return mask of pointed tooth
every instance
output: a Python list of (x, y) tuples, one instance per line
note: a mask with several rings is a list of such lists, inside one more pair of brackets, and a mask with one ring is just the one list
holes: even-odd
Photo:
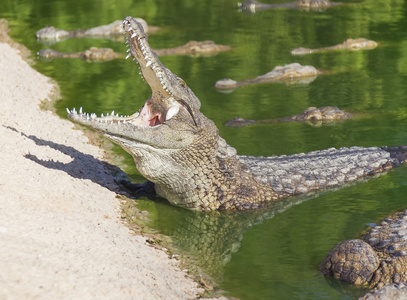
[(145, 59), (146, 60), (148, 60), (148, 56), (146, 54)]
[(127, 60), (131, 55), (131, 53), (128, 53), (126, 57)]
[(79, 114), (82, 114), (82, 107), (80, 107), (79, 110)]
[(117, 112), (116, 117), (119, 117), (119, 114)]
[(105, 117), (104, 116), (102, 112), (101, 114), (101, 118)]
[(111, 115), (114, 116), (114, 110), (112, 110)]
[(149, 60), (146, 65), (146, 67), (148, 67), (153, 63)]
[(71, 112), (67, 107), (66, 109), (67, 113), (70, 114), (71, 114)]
[(125, 51), (128, 53), (132, 50), (129, 48)]
[(127, 31), (128, 31), (128, 32), (132, 30), (132, 27), (130, 25)]
[(136, 32), (135, 34), (134, 32), (131, 36), (131, 38), (133, 38), (137, 36)]

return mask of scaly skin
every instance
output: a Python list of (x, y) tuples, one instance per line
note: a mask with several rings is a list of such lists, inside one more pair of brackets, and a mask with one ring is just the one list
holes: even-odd
[(238, 127), (251, 125), (255, 124), (274, 123), (283, 121), (290, 122), (305, 122), (313, 126), (320, 126), (324, 123), (331, 123), (345, 120), (352, 117), (350, 113), (345, 112), (336, 107), (330, 106), (317, 108), (315, 107), (310, 107), (300, 114), (294, 115), (288, 117), (276, 119), (257, 120), (246, 120), (242, 118), (237, 117), (232, 120), (226, 122), (225, 125), (233, 127)]
[(242, 3), (238, 2), (238, 7), (243, 10), (253, 13), (263, 10), (268, 9), (288, 8), (306, 10), (314, 10), (319, 11), (324, 10), (331, 6), (340, 5), (342, 3), (332, 2), (328, 0), (299, 0), (295, 2), (291, 2), (279, 4), (267, 4), (259, 2), (254, 0), (249, 0), (251, 1), (246, 1)]
[(335, 50), (349, 50), (354, 51), (363, 50), (369, 50), (374, 49), (376, 48), (378, 44), (374, 41), (363, 38), (352, 39), (350, 38), (346, 39), (343, 43), (333, 46), (314, 49), (302, 48), (304, 47), (297, 48), (291, 51), (292, 56), (293, 55), (303, 55), (312, 53), (328, 51)]
[(380, 225), (373, 228), (362, 239), (348, 240), (340, 243), (333, 248), (321, 264), (320, 269), (323, 274), (333, 276), (337, 279), (344, 282), (360, 286), (371, 288), (380, 288), (390, 284), (407, 283), (407, 211), (396, 214), (385, 219)]
[(153, 50), (158, 56), (175, 55), (181, 55), (202, 56), (209, 56), (214, 55), (220, 52), (232, 50), (230, 46), (224, 45), (217, 45), (212, 41), (209, 40), (205, 41), (191, 41), (182, 46), (171, 48), (159, 49)]
[[(70, 38), (93, 37), (99, 37), (114, 36), (121, 35), (120, 29), (122, 28), (122, 20), (117, 20), (112, 23), (107, 25), (103, 25), (88, 29), (80, 29), (69, 31), (61, 29), (56, 28), (52, 26), (45, 27), (37, 31), (36, 35), (39, 40), (43, 41), (47, 41), (56, 42), (65, 40)], [(142, 25), (145, 32), (150, 33), (157, 31), (159, 27), (148, 26), (147, 22), (139, 17), (135, 19)]]
[(200, 112), (200, 102), (184, 81), (164, 66), (148, 44), (147, 37), (139, 23), (131, 17), (126, 17), (123, 23), (124, 30), (128, 36), (129, 56), (133, 56), (138, 62), (143, 76), (152, 89), (152, 95), (141, 109), (133, 115), (125, 117), (110, 115), (98, 117), (94, 114), (89, 115), (79, 110), (68, 110), (68, 117), (73, 121), (93, 128), (121, 146), (133, 156), (136, 165), (141, 174), (154, 184), (155, 192), (173, 204), (196, 210), (253, 209), (286, 197), (303, 194), (349, 182), (386, 170), (405, 161), (406, 148), (399, 148), (395, 151), (375, 147), (367, 148), (357, 147), (326, 150), (288, 156), (274, 157), (254, 157), (237, 155), (235, 149), (227, 144), (225, 140), (218, 135), (218, 130), (214, 123)]
[[(199, 42), (195, 41), (191, 41), (183, 45), (178, 47), (154, 50), (154, 51), (158, 56), (175, 55), (207, 56), (214, 55), (218, 53), (218, 52), (232, 50), (229, 46), (215, 44), (213, 41), (205, 41)], [(91, 48), (83, 52), (64, 53), (49, 49), (43, 49), (38, 52), (38, 56), (45, 59), (64, 58), (75, 58), (84, 59), (88, 61), (97, 62), (107, 61), (123, 57), (123, 55), (109, 48), (101, 48), (91, 47)]]
[(113, 50), (109, 48), (100, 48), (92, 47), (84, 52), (62, 53), (55, 50), (47, 49), (43, 49), (38, 52), (38, 56), (48, 60), (56, 58), (76, 58), (83, 59), (90, 62), (97, 62), (108, 61), (122, 57), (122, 54), (117, 53)]
[(277, 66), (271, 71), (263, 75), (256, 77), (252, 79), (248, 79), (241, 81), (236, 81), (229, 78), (221, 79), (215, 83), (215, 88), (220, 90), (225, 89), (229, 90), (237, 88), (246, 85), (258, 84), (263, 83), (274, 82), (297, 83), (309, 83), (313, 81), (321, 72), (316, 69), (312, 66), (303, 66), (297, 63), (293, 63), (283, 66)]

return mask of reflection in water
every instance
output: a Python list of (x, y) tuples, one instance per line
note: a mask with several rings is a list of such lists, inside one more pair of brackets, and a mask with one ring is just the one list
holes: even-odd
[(307, 196), (299, 196), (290, 198), (275, 202), (266, 208), (247, 211), (226, 211), (204, 212), (190, 211), (180, 208), (168, 207), (168, 205), (156, 205), (159, 222), (159, 230), (166, 235), (172, 236), (174, 244), (180, 251), (193, 257), (195, 263), (207, 274), (213, 277), (215, 281), (219, 282), (223, 281), (224, 271), (225, 265), (231, 260), (232, 254), (239, 250), (241, 241), (245, 232), (251, 227), (272, 218), (293, 206), (300, 204), (320, 194), (315, 192)]

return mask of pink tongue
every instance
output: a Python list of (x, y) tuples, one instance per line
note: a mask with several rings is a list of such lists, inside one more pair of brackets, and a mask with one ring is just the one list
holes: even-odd
[(149, 120), (149, 126), (155, 126), (162, 123), (160, 122), (159, 117), (158, 115), (156, 116), (152, 119)]
[(161, 115), (158, 113), (159, 114), (154, 114), (151, 112), (151, 108), (150, 103), (148, 100), (140, 113), (141, 115), (141, 119), (140, 126), (151, 127), (151, 126), (155, 126), (162, 123), (161, 119)]

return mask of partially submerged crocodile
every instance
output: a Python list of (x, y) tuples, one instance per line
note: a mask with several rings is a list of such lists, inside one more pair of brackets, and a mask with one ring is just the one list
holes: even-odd
[(407, 210), (386, 218), (379, 226), (374, 227), (361, 239), (348, 240), (340, 243), (333, 248), (321, 264), (320, 269), (323, 274), (332, 276), (338, 280), (355, 285), (370, 288), (381, 288), (386, 285), (392, 284), (407, 283)]
[(293, 63), (283, 66), (277, 66), (271, 71), (265, 74), (251, 79), (247, 79), (242, 81), (236, 81), (229, 78), (221, 79), (215, 83), (215, 88), (220, 90), (224, 89), (227, 90), (234, 89), (244, 85), (249, 85), (269, 82), (273, 82), (298, 83), (307, 84), (313, 81), (322, 72), (318, 70), (312, 66), (303, 66), (298, 63)]
[(133, 17), (126, 17), (123, 24), (131, 54), (140, 65), (142, 75), (152, 90), (152, 95), (139, 111), (130, 116), (120, 117), (113, 112), (105, 116), (97, 117), (94, 113), (89, 115), (81, 110), (67, 110), (69, 119), (80, 124), (93, 128), (121, 146), (132, 155), (139, 172), (152, 183), (158, 196), (165, 198), (172, 204), (196, 210), (253, 209), (261, 207), (280, 199), (343, 184), (381, 172), (405, 162), (407, 151), (402, 147), (395, 149), (373, 147), (369, 148), (357, 147), (324, 150), (287, 156), (255, 157), (237, 155), (235, 149), (227, 144), (225, 140), (219, 136), (217, 126), (200, 112), (200, 101), (184, 81), (163, 65), (149, 45), (142, 26)]
[(300, 0), (293, 2), (284, 3), (276, 4), (268, 4), (259, 2), (254, 0), (249, 0), (251, 1), (247, 1), (240, 3), (238, 3), (238, 7), (242, 10), (249, 11), (247, 12), (254, 13), (261, 10), (269, 9), (288, 8), (306, 10), (314, 10), (321, 11), (326, 9), (331, 6), (335, 6), (343, 3), (331, 2), (328, 0)]
[[(216, 44), (212, 41), (191, 41), (179, 47), (160, 49), (153, 50), (158, 56), (175, 55), (206, 56), (214, 55), (218, 53), (218, 52), (232, 50), (229, 46)], [(75, 58), (84, 59), (88, 61), (107, 61), (123, 57), (125, 56), (120, 53), (116, 53), (113, 49), (107, 48), (90, 47), (92, 48), (82, 52), (64, 53), (49, 49), (43, 49), (38, 52), (38, 56), (45, 59), (64, 58)]]
[(345, 120), (352, 117), (350, 113), (342, 111), (338, 107), (330, 106), (317, 108), (315, 107), (310, 107), (300, 114), (294, 115), (287, 117), (274, 119), (258, 120), (248, 120), (241, 118), (237, 117), (231, 120), (226, 122), (225, 125), (233, 127), (238, 127), (251, 125), (256, 124), (274, 123), (281, 122), (305, 122), (311, 125), (315, 126), (319, 126), (323, 123), (331, 123)]
[(123, 54), (117, 53), (112, 49), (108, 48), (100, 48), (92, 47), (87, 50), (82, 52), (64, 53), (49, 49), (43, 49), (38, 52), (38, 56), (48, 60), (56, 58), (76, 58), (83, 59), (90, 62), (98, 62), (107, 61), (123, 57)]
[(378, 44), (374, 41), (363, 38), (359, 38), (355, 39), (347, 38), (343, 43), (333, 46), (314, 49), (305, 48), (301, 47), (294, 49), (291, 52), (292, 55), (303, 55), (317, 52), (321, 52), (333, 50), (349, 50), (356, 51), (364, 49), (367, 50), (375, 49), (376, 48)]
[[(52, 26), (48, 26), (37, 31), (36, 35), (38, 39), (47, 43), (53, 43), (65, 40), (70, 38), (91, 37), (123, 36), (120, 30), (122, 27), (122, 20), (117, 20), (107, 25), (103, 25), (88, 29), (80, 29), (69, 31), (61, 29), (56, 28)], [(148, 33), (152, 33), (158, 30), (160, 28), (153, 26), (148, 26), (147, 22), (140, 18), (136, 18), (138, 22), (142, 25), (145, 32)]]
[(154, 51), (158, 56), (177, 55), (205, 56), (211, 56), (216, 54), (220, 52), (227, 51), (231, 50), (231, 47), (226, 45), (216, 45), (213, 41), (208, 40), (204, 41), (191, 41), (182, 46), (171, 48), (155, 49)]

